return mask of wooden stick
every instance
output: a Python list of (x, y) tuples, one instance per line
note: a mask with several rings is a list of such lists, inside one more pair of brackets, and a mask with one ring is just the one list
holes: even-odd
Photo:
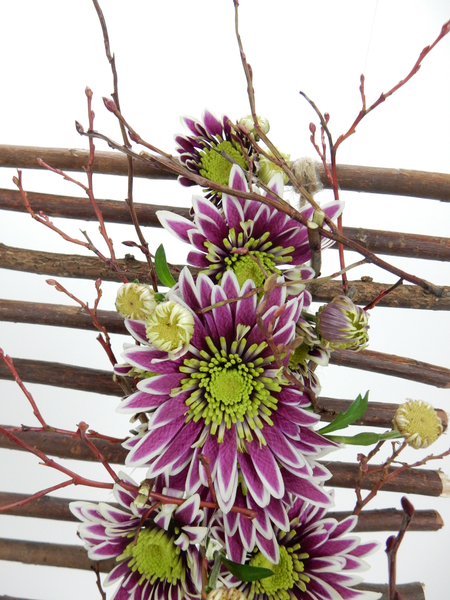
[[(430, 172), (355, 166), (351, 165), (337, 165), (337, 172), (340, 188), (344, 190), (409, 196), (447, 201), (450, 199), (450, 175)], [(37, 163), (37, 158), (41, 158), (46, 163), (53, 167), (68, 171), (82, 171), (87, 164), (89, 155), (88, 151), (81, 149), (48, 148), (7, 145), (0, 145), (0, 167), (27, 168), (37, 169), (42, 168)], [(110, 152), (96, 151), (93, 169), (95, 173), (126, 176), (128, 172), (128, 163), (126, 155)], [(138, 161), (133, 161), (135, 176), (153, 179), (176, 179), (176, 174), (172, 172), (168, 163), (167, 170)], [(317, 164), (318, 175), (324, 187), (329, 189), (330, 185), (321, 164)]]
[[(92, 461), (96, 460), (90, 449), (80, 441), (66, 434), (50, 432), (23, 430), (14, 431), (15, 436), (48, 455), (64, 458)], [(448, 483), (446, 475), (438, 471), (426, 469), (408, 469), (401, 472), (383, 487), (383, 491), (390, 491), (431, 496), (439, 496), (447, 494)], [(325, 462), (332, 475), (331, 479), (326, 482), (327, 486), (349, 488), (354, 489), (358, 480), (359, 465), (355, 463), (333, 462)], [(119, 443), (111, 443), (105, 440), (90, 438), (109, 463), (116, 464), (124, 464), (127, 452)], [(362, 479), (360, 487), (364, 489), (372, 489), (373, 485), (379, 480), (379, 472), (369, 472)], [(0, 447), (22, 451), (24, 449), (14, 444), (6, 435), (0, 435)], [(391, 473), (399, 467), (390, 467), (387, 473)]]
[[(83, 546), (68, 545), (29, 541), (21, 541), (10, 539), (0, 539), (0, 560), (12, 561), (30, 564), (62, 567), (80, 569), (91, 569), (94, 563), (89, 559)], [(419, 596), (423, 586), (419, 583), (398, 585), (398, 589), (404, 600), (424, 600), (424, 596)], [(108, 573), (118, 563), (113, 559), (98, 562), (99, 572)], [(381, 584), (373, 584), (365, 583), (355, 588), (383, 592), (388, 586)]]
[[(69, 507), (70, 499), (48, 496), (43, 496), (33, 502), (4, 511), (0, 511), (0, 514), (27, 517), (78, 522), (77, 518), (70, 512)], [(354, 532), (383, 531), (398, 531), (404, 512), (391, 508), (390, 509), (362, 511), (358, 517), (358, 522)], [(436, 510), (422, 510), (415, 513), (409, 529), (417, 531), (436, 531), (442, 528), (444, 524), (442, 518)], [(27, 494), (0, 492), (0, 507), (23, 501), (29, 498)], [(340, 511), (327, 513), (327, 517), (335, 518), (340, 521), (349, 516), (349, 512)], [(119, 506), (113, 503), (112, 506)]]
[(367, 350), (360, 352), (355, 352), (336, 350), (331, 353), (330, 364), (365, 370), (416, 381), (441, 388), (450, 388), (450, 369), (403, 357)]
[[(53, 253), (10, 247), (0, 243), (0, 268), (48, 275), (54, 277), (83, 278), (95, 280), (99, 278), (105, 281), (115, 281), (119, 283), (116, 275), (96, 257)], [(383, 298), (377, 305), (386, 307), (409, 308), (432, 310), (450, 310), (450, 286), (444, 287), (442, 297), (438, 298), (413, 285), (402, 285)], [(355, 288), (354, 302), (361, 305), (367, 305), (383, 290), (387, 289), (392, 284), (386, 284), (358, 281), (350, 281), (349, 285)], [(328, 302), (342, 292), (342, 285), (337, 281), (316, 283), (313, 281), (306, 284), (307, 289), (312, 293), (314, 302)], [(125, 273), (130, 281), (137, 278), (142, 282), (150, 283), (147, 264), (129, 256), (125, 259), (119, 259), (118, 264)], [(170, 266), (171, 273), (177, 280), (179, 273), (181, 266)], [(196, 273), (198, 269), (190, 267), (191, 272)]]
[[(359, 243), (369, 250), (377, 254), (445, 261), (450, 261), (450, 238), (446, 238), (360, 228), (344, 227), (343, 232), (346, 237)], [(78, 219), (92, 221), (97, 219), (89, 199), (30, 192), (28, 196), (32, 209), (37, 213), (41, 211), (48, 216)], [(134, 208), (141, 226), (162, 227), (156, 215), (156, 210), (168, 210), (186, 218), (191, 218), (189, 209), (180, 207), (162, 206), (138, 203), (133, 203)], [(125, 202), (106, 200), (96, 200), (106, 222), (111, 222), (125, 224), (133, 224)], [(0, 189), (0, 209), (22, 212), (26, 212), (23, 200), (19, 191), (4, 189)], [(337, 248), (336, 244), (331, 248)]]
[[(353, 353), (349, 351), (336, 351), (331, 354), (330, 364), (360, 369), (420, 382), (442, 388), (450, 388), (450, 370), (442, 367), (403, 357), (365, 350), (359, 353)], [(119, 386), (112, 382), (112, 372), (94, 369), (83, 368), (60, 363), (16, 358), (14, 362), (23, 380), (29, 383), (37, 383), (113, 395), (122, 395)], [(9, 371), (4, 365), (0, 363), (0, 379), (13, 379)], [(376, 423), (376, 417), (372, 422)]]
[[(417, 582), (412, 583), (398, 585), (397, 589), (403, 600), (425, 600), (424, 584)], [(355, 589), (369, 591), (377, 592), (382, 594), (379, 600), (388, 600), (388, 586), (385, 584), (372, 584), (363, 582), (365, 583), (354, 586)]]
[[(101, 370), (36, 360), (15, 358), (13, 363), (23, 382), (35, 383), (90, 392), (119, 397), (123, 395), (121, 388), (114, 380), (111, 371)], [(371, 401), (363, 417), (354, 423), (358, 425), (377, 427), (389, 430), (392, 426), (392, 421), (399, 404), (375, 402)], [(322, 421), (331, 422), (339, 412), (345, 412), (349, 407), (352, 401), (348, 400), (319, 397), (317, 401)], [(8, 368), (1, 361), (0, 366), (0, 379), (14, 380)], [(448, 426), (448, 413), (440, 408), (435, 410), (441, 420), (445, 432)]]

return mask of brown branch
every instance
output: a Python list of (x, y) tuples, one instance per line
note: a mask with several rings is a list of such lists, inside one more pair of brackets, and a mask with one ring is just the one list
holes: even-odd
[[(0, 243), (0, 268), (48, 275), (56, 277), (67, 277), (71, 278), (96, 279), (100, 278), (104, 281), (118, 281), (118, 277), (95, 257), (76, 255), (69, 255), (10, 247)], [(444, 287), (442, 295), (438, 298), (415, 286), (407, 285), (402, 285), (380, 301), (377, 306), (384, 306), (400, 308), (411, 308), (433, 310), (450, 310), (450, 286)], [(349, 281), (350, 286), (356, 287), (356, 294), (353, 300), (358, 304), (365, 306), (384, 289), (391, 285), (358, 281)], [(317, 283), (313, 282), (306, 282), (306, 286), (313, 296), (314, 301), (321, 302), (329, 302), (342, 291), (339, 283), (334, 281)], [(137, 278), (142, 282), (150, 282), (146, 263), (137, 260), (129, 255), (124, 259), (117, 260), (120, 267), (130, 280)], [(177, 280), (181, 266), (170, 266), (171, 273)], [(190, 267), (191, 272), (196, 273), (198, 269)]]
[[(416, 197), (438, 200), (446, 202), (450, 201), (450, 174), (432, 172), (382, 168), (353, 165), (337, 165), (337, 173), (341, 190)], [(82, 171), (88, 159), (89, 153), (83, 149), (50, 148), (7, 145), (0, 145), (0, 167), (41, 169), (37, 162), (37, 157), (63, 171)], [(126, 176), (128, 172), (127, 157), (118, 153), (103, 151), (96, 151), (92, 172)], [(134, 177), (173, 180), (178, 177), (169, 164), (165, 167), (134, 160)], [(322, 185), (326, 188), (331, 188), (322, 165), (318, 163), (317, 168)]]
[[(120, 386), (113, 380), (112, 373), (106, 370), (92, 369), (70, 365), (36, 360), (15, 358), (14, 363), (23, 381), (45, 385), (53, 385), (57, 387), (74, 389), (118, 397), (122, 395)], [(371, 401), (363, 417), (354, 424), (389, 429), (392, 425), (392, 420), (399, 405), (394, 403), (384, 403)], [(351, 404), (352, 400), (335, 399), (323, 397), (318, 397), (317, 402), (322, 420), (328, 422), (333, 420), (340, 411), (345, 412)], [(448, 415), (443, 409), (436, 409), (436, 413), (441, 419), (445, 431), (448, 426)], [(0, 364), (0, 379), (13, 379), (8, 370)], [(126, 333), (123, 327), (116, 333)]]
[[(424, 584), (417, 582), (412, 583), (401, 584), (396, 587), (403, 600), (425, 600)], [(382, 594), (379, 600), (388, 600), (388, 586), (385, 584), (372, 584), (364, 582), (364, 583), (354, 586), (354, 589), (377, 592)]]
[[(85, 550), (82, 546), (51, 544), (42, 542), (20, 541), (9, 539), (0, 539), (0, 560), (13, 561), (31, 564), (90, 570), (93, 563), (89, 559)], [(404, 600), (424, 600), (422, 585), (418, 583), (398, 585), (398, 589), (402, 594)], [(114, 559), (99, 561), (99, 570), (103, 573), (109, 572), (117, 564)], [(385, 592), (387, 585), (363, 583), (355, 588)], [(0, 600), (5, 597), (0, 596)], [(385, 600), (384, 596), (381, 600)]]
[[(400, 469), (399, 474), (392, 477), (383, 487), (383, 491), (389, 491), (420, 494), (428, 496), (440, 496), (446, 494), (448, 484), (446, 476), (438, 471), (426, 469), (404, 469), (400, 467), (392, 467), (387, 471), (390, 477), (395, 470)], [(16, 430), (13, 435), (29, 445), (38, 448), (47, 454), (61, 458), (68, 458), (79, 460), (93, 461), (95, 458), (92, 453), (81, 441), (66, 434), (27, 430)], [(332, 472), (332, 478), (326, 482), (326, 486), (343, 487), (353, 489), (358, 481), (359, 464), (355, 463), (333, 462), (327, 462), (326, 466)], [(110, 464), (124, 464), (127, 452), (120, 444), (98, 439), (90, 438)], [(363, 479), (361, 485), (362, 489), (372, 489), (373, 485), (379, 480), (379, 472), (369, 472)], [(0, 447), (22, 451), (24, 450), (3, 434), (0, 434)]]
[[(367, 249), (378, 254), (444, 261), (450, 261), (450, 238), (358, 228), (343, 227), (343, 232), (346, 237), (359, 243)], [(31, 207), (35, 212), (41, 211), (49, 216), (87, 220), (91, 221), (96, 219), (95, 214), (90, 202), (86, 198), (81, 198), (29, 192), (28, 197)], [(162, 206), (134, 202), (133, 206), (140, 224), (144, 226), (162, 227), (156, 215), (156, 210), (168, 210), (186, 218), (191, 218), (189, 209), (180, 207)], [(105, 221), (124, 224), (133, 224), (125, 202), (120, 201), (106, 200), (96, 200), (98, 205), (104, 217)], [(26, 212), (20, 193), (14, 190), (0, 189), (0, 209), (22, 212)]]
[(416, 360), (383, 353), (367, 350), (360, 352), (355, 352), (337, 350), (331, 353), (330, 364), (366, 370), (392, 376), (420, 382), (428, 385), (432, 385), (441, 388), (450, 388), (450, 369)]
[[(70, 500), (58, 497), (44, 496), (30, 503), (19, 506), (17, 504), (26, 501), (28, 496), (24, 494), (0, 492), (0, 508), (5, 505), (16, 504), (14, 507), (0, 512), (1, 514), (46, 519), (68, 521), (78, 521), (69, 509)], [(355, 532), (398, 531), (404, 512), (390, 508), (389, 509), (362, 511), (359, 516), (357, 525), (354, 530)], [(409, 529), (416, 531), (439, 531), (444, 525), (442, 518), (436, 510), (422, 510), (415, 513)], [(327, 517), (335, 518), (340, 521), (352, 514), (348, 512), (327, 512)]]

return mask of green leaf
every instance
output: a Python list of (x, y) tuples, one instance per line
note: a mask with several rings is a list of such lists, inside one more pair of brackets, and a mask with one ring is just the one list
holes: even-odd
[(334, 421), (317, 432), (322, 435), (327, 433), (345, 428), (363, 416), (367, 408), (369, 391), (367, 391), (363, 399), (360, 394), (355, 401), (351, 404), (345, 413), (340, 412), (334, 420)]
[(397, 439), (402, 438), (401, 434), (397, 430), (393, 430), (385, 433), (379, 434), (372, 432), (365, 432), (358, 434), (354, 436), (325, 436), (329, 439), (336, 442), (341, 442), (346, 444), (355, 445), (360, 445), (365, 446), (372, 445), (384, 440)]
[(170, 288), (174, 286), (176, 282), (172, 276), (170, 272), (168, 267), (164, 248), (162, 244), (158, 248), (155, 255), (155, 266), (157, 274), (159, 279), (163, 285)]
[(258, 580), (266, 578), (275, 575), (273, 571), (269, 569), (261, 567), (254, 567), (249, 565), (245, 565), (229, 560), (225, 556), (221, 555), (221, 559), (223, 563), (234, 576), (244, 582), (249, 582)]

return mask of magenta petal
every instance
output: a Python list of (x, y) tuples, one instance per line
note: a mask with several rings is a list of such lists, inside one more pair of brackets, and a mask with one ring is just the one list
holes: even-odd
[(137, 391), (121, 401), (116, 411), (120, 413), (133, 413), (142, 412), (156, 408), (166, 401), (166, 398), (159, 395), (154, 395), (141, 391)]
[(169, 399), (156, 410), (148, 426), (149, 430), (155, 429), (165, 425), (171, 421), (185, 415), (188, 410), (186, 405), (186, 401), (190, 394), (189, 392), (185, 392)]
[(187, 376), (179, 371), (174, 373), (160, 375), (142, 380), (138, 384), (137, 388), (150, 394), (163, 395), (171, 394), (170, 393), (174, 388), (178, 388), (182, 379), (183, 379)]
[(230, 172), (229, 186), (235, 190), (243, 191), (248, 192), (248, 187), (246, 178), (242, 168), (235, 164), (234, 164)]
[(162, 472), (176, 462), (181, 455), (185, 452), (186, 447), (190, 447), (197, 439), (200, 431), (203, 425), (200, 421), (198, 424), (191, 421), (179, 430), (179, 434), (173, 439), (170, 442), (161, 455), (150, 467), (147, 476), (150, 477), (154, 477)]
[(150, 372), (159, 372), (158, 370), (157, 363), (152, 361), (160, 361), (162, 360), (167, 363), (166, 367), (173, 371), (174, 367), (172, 361), (168, 361), (168, 353), (142, 346), (134, 346), (125, 350), (122, 355), (131, 365), (143, 370)]
[(280, 470), (275, 460), (271, 451), (265, 446), (260, 446), (258, 441), (253, 441), (246, 444), (257, 473), (270, 493), (270, 494), (277, 498), (281, 498), (284, 494), (284, 485)]
[(267, 490), (266, 490), (262, 481), (256, 471), (251, 458), (247, 453), (239, 453), (239, 463), (242, 475), (247, 486), (258, 505), (262, 507), (267, 504), (269, 497)]
[(283, 477), (287, 491), (295, 495), (305, 499), (317, 505), (327, 507), (331, 506), (333, 502), (330, 496), (320, 487), (311, 481), (296, 476), (285, 469), (283, 471)]
[(178, 239), (186, 243), (189, 243), (189, 239), (188, 234), (189, 230), (195, 228), (195, 226), (193, 222), (181, 216), (166, 210), (156, 211), (156, 214), (162, 226)]
[[(224, 305), (215, 307), (212, 311), (215, 320), (218, 336), (223, 337), (227, 340), (233, 339), (233, 319), (229, 303)], [(211, 302), (213, 304), (219, 303), (227, 299), (227, 298), (223, 290), (220, 286), (215, 286), (212, 291)]]
[(234, 427), (230, 429), (225, 429), (224, 438), (223, 442), (218, 445), (219, 447), (217, 475), (217, 484), (219, 488), (221, 496), (224, 502), (226, 502), (230, 499), (233, 488), (233, 482), (237, 472), (237, 454), (236, 433)]
[(228, 196), (224, 193), (222, 200), (222, 204), (229, 230), (234, 229), (236, 235), (241, 232), (241, 224), (244, 220), (244, 217), (241, 204), (239, 202), (236, 198)]
[(202, 120), (207, 131), (211, 136), (223, 136), (223, 128), (221, 122), (208, 110), (206, 108), (202, 116)]
[(137, 321), (129, 319), (125, 319), (124, 322), (125, 326), (132, 336), (141, 343), (148, 345), (149, 343), (146, 334), (145, 323), (142, 321)]
[(143, 436), (135, 447), (131, 450), (126, 459), (126, 464), (130, 466), (140, 466), (144, 465), (152, 458), (160, 454), (163, 450), (179, 432), (183, 427), (185, 420), (183, 416), (169, 423), (166, 427), (156, 429), (149, 432)]
[(277, 565), (280, 559), (279, 551), (279, 547), (276, 539), (274, 533), (270, 539), (267, 539), (258, 532), (256, 532), (256, 539), (257, 545), (262, 554), (271, 562)]

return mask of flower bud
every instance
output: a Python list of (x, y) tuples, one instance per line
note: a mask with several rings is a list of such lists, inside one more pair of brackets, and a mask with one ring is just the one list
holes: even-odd
[(193, 315), (190, 311), (174, 301), (166, 301), (168, 302), (159, 303), (153, 313), (146, 320), (146, 331), (147, 337), (150, 342), (155, 348), (168, 352), (170, 356), (174, 358), (180, 356), (186, 352), (194, 332), (194, 319)]
[[(252, 115), (246, 115), (239, 120), (238, 124), (244, 127), (248, 130), (250, 134), (255, 135), (255, 128), (254, 121)], [(264, 134), (268, 133), (270, 129), (270, 125), (268, 119), (265, 118), (258, 115), (256, 115), (259, 127), (260, 127)]]
[(154, 298), (154, 293), (148, 285), (136, 283), (126, 283), (118, 289), (115, 305), (117, 311), (122, 317), (134, 320), (145, 320), (148, 316), (152, 314), (156, 307), (156, 302)]
[(368, 313), (356, 305), (346, 296), (341, 295), (336, 297), (328, 304), (321, 307), (317, 314), (317, 330), (322, 340), (327, 347), (333, 350), (339, 349), (359, 351), (365, 348), (368, 343)]
[(407, 443), (411, 446), (417, 449), (426, 448), (434, 442), (443, 433), (443, 428), (441, 420), (436, 413), (432, 405), (421, 400), (407, 400), (409, 401), (399, 406), (394, 417), (394, 424)]
[[(266, 156), (260, 155), (259, 159), (259, 163), (260, 167), (257, 174), (261, 181), (267, 185), (268, 185), (274, 175), (278, 173), (282, 175), (284, 184), (288, 183), (289, 179), (288, 177), (281, 167), (277, 165), (268, 158)], [(286, 154), (279, 152), (284, 159), (289, 165), (290, 159), (290, 154)], [(273, 156), (272, 152), (268, 152), (269, 155)]]

